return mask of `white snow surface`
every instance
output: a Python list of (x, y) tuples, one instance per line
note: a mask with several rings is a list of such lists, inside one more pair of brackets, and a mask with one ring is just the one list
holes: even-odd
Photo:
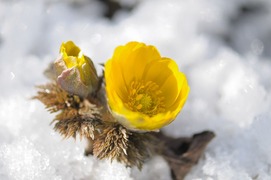
[(48, 82), (42, 72), (58, 55), (59, 47), (62, 41), (73, 40), (96, 64), (105, 62), (112, 54), (115, 47), (133, 40), (140, 41), (157, 46), (163, 56), (170, 57), (177, 61), (181, 71), (186, 73), (191, 89), (187, 102), (177, 119), (163, 130), (173, 137), (190, 136), (204, 130), (215, 131), (216, 137), (208, 146), (200, 161), (187, 176), (185, 180), (271, 180), (271, 60), (271, 0), (265, 0), (150, 0), (120, 0), (123, 5), (136, 5), (132, 11), (119, 11), (112, 20), (103, 17), (104, 6), (100, 2), (92, 0), (0, 0), (0, 125), (0, 180), (46, 180), (50, 179), (61, 180), (113, 180), (170, 180), (170, 171), (166, 162), (162, 157), (156, 156), (146, 163), (141, 172), (134, 168), (127, 168), (118, 162), (100, 161), (93, 157), (83, 156), (85, 141), (63, 140), (61, 136), (53, 131), (53, 127), (49, 124), (54, 116), (45, 110), (42, 103), (29, 99), (36, 93), (34, 86)]

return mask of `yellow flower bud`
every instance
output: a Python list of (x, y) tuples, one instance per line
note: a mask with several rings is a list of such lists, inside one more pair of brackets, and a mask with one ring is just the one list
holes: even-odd
[(60, 57), (54, 62), (54, 66), (57, 77), (57, 82), (60, 86), (63, 89), (70, 93), (83, 97), (87, 96), (95, 91), (98, 85), (98, 76), (95, 68), (93, 63), (89, 57), (84, 56), (80, 48), (75, 45), (71, 40), (62, 44), (60, 48)]
[(105, 63), (105, 80), (106, 86), (105, 88), (110, 109), (118, 122), (130, 129), (148, 131), (159, 129), (173, 121), (181, 110), (189, 94), (189, 88), (186, 77), (179, 69), (174, 60), (168, 58), (162, 57), (154, 46), (148, 46), (143, 43), (131, 42), (124, 46), (120, 46), (116, 48), (112, 58)]

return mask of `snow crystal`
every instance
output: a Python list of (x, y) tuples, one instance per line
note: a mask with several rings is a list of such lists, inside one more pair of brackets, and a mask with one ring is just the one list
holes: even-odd
[(34, 145), (25, 138), (19, 138), (11, 144), (7, 145), (2, 145), (0, 153), (1, 166), (5, 168), (0, 170), (6, 172), (5, 176), (11, 179), (21, 179), (25, 180), (30, 179), (59, 179), (59, 177), (54, 175), (54, 169), (48, 165), (50, 162), (48, 157), (40, 151), (35, 148)]
[(138, 169), (133, 168), (132, 174), (135, 180), (170, 180), (170, 170), (166, 163), (166, 162), (162, 157), (156, 156), (149, 161), (145, 164), (144, 165), (142, 171), (141, 169), (141, 173)]

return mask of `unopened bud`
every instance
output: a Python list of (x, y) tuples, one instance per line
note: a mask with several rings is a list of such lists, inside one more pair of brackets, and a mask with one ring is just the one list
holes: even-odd
[(97, 90), (98, 82), (98, 76), (95, 68), (93, 63), (89, 57), (84, 56), (80, 48), (75, 45), (71, 40), (62, 44), (60, 48), (60, 56), (54, 63), (54, 68), (57, 75), (57, 82), (61, 88), (70, 93), (81, 96), (81, 97), (85, 97)]

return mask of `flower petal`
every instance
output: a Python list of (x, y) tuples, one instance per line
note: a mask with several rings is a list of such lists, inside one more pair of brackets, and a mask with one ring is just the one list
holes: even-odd
[(164, 84), (165, 81), (172, 75), (172, 71), (169, 67), (170, 63), (172, 63), (172, 59), (162, 58), (155, 61), (148, 63), (144, 70), (143, 78), (147, 81), (151, 81), (156, 83), (156, 84), (160, 85)]
[(167, 58), (162, 58), (157, 50), (154, 46), (146, 46), (144, 43), (132, 42), (123, 46), (119, 46), (115, 51), (112, 58), (105, 64), (105, 73), (106, 91), (109, 105), (118, 122), (130, 129), (147, 131), (152, 130), (156, 130), (172, 122), (180, 111), (186, 101), (189, 91), (189, 87), (185, 75), (179, 71), (178, 65), (171, 59)]
[(141, 79), (145, 68), (147, 64), (154, 60), (159, 59), (161, 58), (159, 53), (155, 47), (153, 46), (146, 46), (145, 44), (141, 43), (136, 46), (132, 46), (134, 47), (124, 50), (124, 54), (120, 57), (121, 59), (121, 65), (123, 73), (124, 78), (126, 83), (129, 84), (134, 80), (138, 80)]
[(183, 106), (188, 96), (190, 89), (188, 85), (187, 80), (185, 77), (185, 75), (183, 75), (184, 77), (181, 85), (181, 89), (178, 97), (173, 104), (169, 107), (168, 106), (169, 110), (174, 111), (176, 109), (181, 109)]
[(105, 73), (105, 79), (107, 79), (106, 84), (106, 89), (109, 91), (115, 91), (122, 99), (123, 100), (126, 96), (127, 98), (127, 88), (125, 83), (124, 80), (122, 73), (121, 68), (117, 63), (111, 60), (109, 60), (105, 65), (106, 70)]

